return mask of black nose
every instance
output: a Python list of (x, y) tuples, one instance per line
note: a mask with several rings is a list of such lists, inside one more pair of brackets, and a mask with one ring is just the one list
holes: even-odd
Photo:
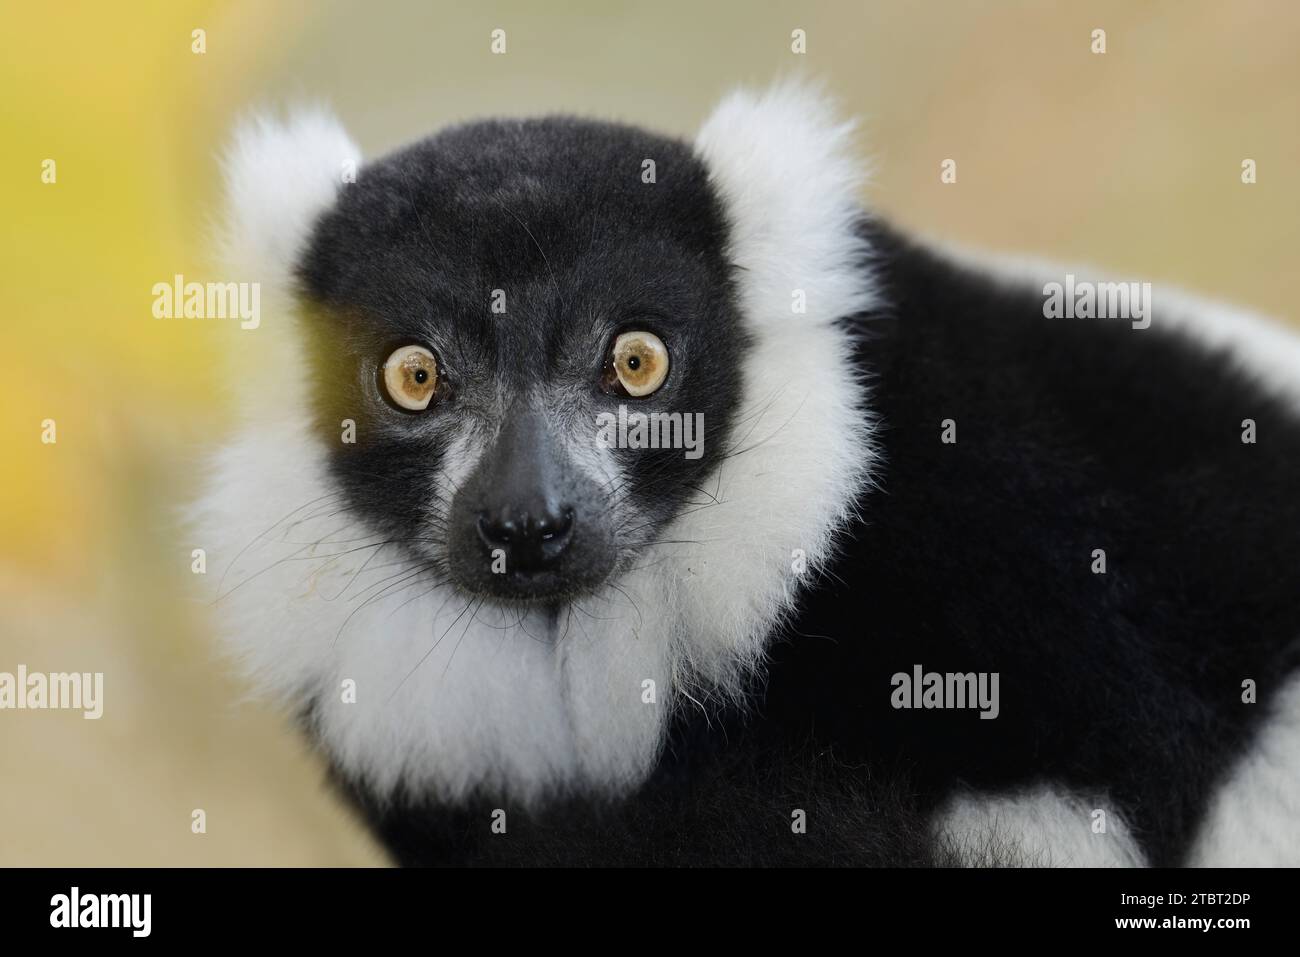
[(507, 571), (533, 571), (542, 569), (559, 558), (571, 541), (574, 524), (573, 508), (563, 507), (553, 510), (549, 508), (536, 511), (509, 509), (480, 513), (477, 523), (478, 534), (489, 549), (505, 551)]

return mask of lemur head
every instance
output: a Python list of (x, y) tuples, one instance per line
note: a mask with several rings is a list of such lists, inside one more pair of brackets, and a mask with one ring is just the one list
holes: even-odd
[[(748, 334), (738, 315), (723, 212), (703, 162), (682, 143), (625, 127), (566, 118), (480, 123), (449, 129), (365, 167), (313, 227), (297, 269), (307, 318), (300, 331), (312, 346), (312, 399), (331, 472), (352, 511), (470, 596), (554, 604), (585, 595), (643, 559), (682, 509), (707, 504), (707, 479), (724, 453), (738, 402)], [(356, 421), (355, 443), (338, 442), (340, 420)], [(634, 432), (620, 443), (616, 423), (631, 416)]]
[(228, 158), (227, 279), (261, 282), (263, 316), (257, 328), (232, 332), (253, 357), (238, 373), (243, 423), (218, 456), (196, 530), (217, 569), (219, 620), (228, 643), (262, 684), (310, 714), (316, 734), (339, 769), (378, 795), (429, 794), (453, 801), (478, 792), (530, 801), (577, 787), (615, 792), (636, 785), (652, 765), (674, 706), (742, 693), (776, 624), (824, 558), (870, 473), (869, 415), (841, 320), (872, 305), (869, 259), (860, 228), (859, 161), (847, 150), (847, 132), (814, 91), (786, 85), (761, 95), (739, 92), (721, 103), (692, 144), (619, 125), (562, 118), (462, 124), (367, 164), (337, 122), (319, 111), (243, 127)]

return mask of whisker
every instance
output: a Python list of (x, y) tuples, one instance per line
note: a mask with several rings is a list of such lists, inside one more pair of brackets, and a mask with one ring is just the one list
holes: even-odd
[(457, 616), (443, 633), (407, 674), (388, 697), (387, 701), (391, 702), (393, 698), (434, 651), (451, 630), (461, 619), (474, 603), (474, 599), (470, 598)]

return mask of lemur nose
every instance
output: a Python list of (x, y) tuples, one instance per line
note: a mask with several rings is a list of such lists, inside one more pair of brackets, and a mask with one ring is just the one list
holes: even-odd
[(509, 571), (533, 571), (542, 569), (559, 558), (571, 541), (574, 524), (573, 508), (562, 507), (557, 509), (546, 508), (536, 511), (505, 509), (499, 511), (480, 513), (477, 523), (478, 534), (489, 549), (501, 549), (505, 552), (507, 567)]

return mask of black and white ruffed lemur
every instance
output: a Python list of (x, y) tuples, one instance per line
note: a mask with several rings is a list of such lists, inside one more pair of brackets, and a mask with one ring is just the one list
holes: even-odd
[[(1251, 315), (1165, 289), (1119, 289), (1081, 270), (1006, 263), (920, 243), (865, 209), (849, 128), (815, 90), (790, 84), (725, 98), (691, 143), (611, 123), (562, 116), (459, 124), (370, 162), (323, 111), (245, 124), (228, 155), (227, 279), (262, 283), (261, 325), (230, 333), (251, 355), (238, 374), (239, 426), (218, 454), (195, 522), (221, 581), (214, 608), (227, 644), (261, 688), (294, 707), (342, 786), (398, 862), (409, 864), (1057, 864), (1300, 864), (1300, 338)], [(1092, 281), (1098, 302), (1058, 318), (1050, 297)], [(1101, 318), (1103, 297), (1133, 314)]]

